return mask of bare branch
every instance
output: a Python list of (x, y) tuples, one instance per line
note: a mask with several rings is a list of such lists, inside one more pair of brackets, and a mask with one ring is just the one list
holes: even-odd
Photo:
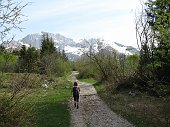
[(9, 34), (11, 30), (16, 29), (20, 30), (21, 32), (23, 28), (22, 29), (19, 25), (23, 22), (28, 20), (23, 18), (26, 18), (26, 16), (22, 14), (22, 10), (28, 5), (32, 3), (27, 3), (22, 5), (22, 2), (12, 2), (12, 0), (6, 0), (8, 1), (2, 0), (0, 2), (0, 9), (1, 7), (0, 14), (0, 36), (1, 42), (4, 42), (4, 38), (5, 40), (8, 34)]

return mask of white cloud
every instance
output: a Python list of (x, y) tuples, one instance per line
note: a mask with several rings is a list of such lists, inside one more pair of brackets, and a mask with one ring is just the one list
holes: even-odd
[[(98, 37), (102, 37), (113, 41), (117, 41), (121, 43), (129, 42), (129, 45), (132, 45), (133, 42), (135, 42), (134, 19), (135, 14), (134, 13), (135, 9), (140, 5), (140, 0), (49, 0), (51, 1), (43, 0), (32, 0), (33, 4), (25, 9), (25, 15), (28, 15), (29, 21), (23, 25), (28, 29), (25, 31), (33, 32), (31, 33), (39, 32), (43, 30), (56, 33), (60, 33), (75, 40), (83, 38)], [(25, 0), (24, 2), (29, 1), (30, 0)], [(25, 33), (26, 36), (29, 33)]]
[(31, 21), (32, 20), (40, 20), (48, 18), (62, 15), (70, 14), (72, 15), (69, 15), (74, 17), (75, 12), (80, 14), (83, 13), (83, 14), (107, 12), (114, 12), (112, 11), (119, 13), (119, 11), (123, 11), (123, 10), (127, 11), (133, 9), (136, 5), (138, 0), (131, 0), (131, 2), (130, 2), (126, 0), (118, 0), (120, 1), (114, 0), (104, 0), (106, 1), (100, 0), (62, 0), (62, 2), (58, 2), (58, 0), (53, 0), (50, 2), (49, 2), (45, 0), (40, 0), (42, 1), (36, 0), (38, 1), (33, 2), (29, 10), (27, 10), (27, 14), (29, 15)]

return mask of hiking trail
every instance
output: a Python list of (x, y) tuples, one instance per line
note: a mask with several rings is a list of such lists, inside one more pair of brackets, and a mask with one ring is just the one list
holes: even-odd
[[(92, 84), (81, 82), (78, 81), (78, 84), (80, 88), (80, 96), (79, 109), (76, 109), (73, 104), (73, 99), (71, 100), (69, 104), (71, 112), (71, 127), (135, 127), (126, 120), (119, 116), (115, 113), (101, 100)], [(79, 73), (75, 71), (74, 70), (70, 78), (72, 82), (76, 81), (76, 75)]]

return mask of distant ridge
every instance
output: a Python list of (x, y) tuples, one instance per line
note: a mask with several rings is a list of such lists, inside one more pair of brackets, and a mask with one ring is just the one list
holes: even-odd
[[(20, 40), (18, 41), (13, 41), (13, 43), (9, 44), (3, 44), (6, 48), (7, 49), (20, 49), (22, 45), (25, 45), (27, 47), (36, 47), (38, 50), (41, 46), (42, 36), (44, 34), (48, 34), (49, 37), (53, 39), (54, 43), (54, 45), (59, 51), (65, 50), (66, 55), (67, 55), (70, 60), (74, 60), (78, 58), (83, 54), (82, 49), (82, 47), (86, 47), (87, 49), (90, 45), (91, 46), (95, 49), (93, 50), (97, 50), (97, 39), (93, 38), (89, 39), (88, 40), (84, 39), (77, 43), (72, 39), (59, 34), (55, 34), (46, 32), (43, 32), (39, 33), (29, 34)], [(137, 49), (131, 46), (126, 46), (117, 42), (105, 41), (107, 40), (102, 40), (106, 48), (110, 50), (113, 48), (114, 49), (120, 53), (123, 53), (127, 55), (138, 54), (139, 52)]]

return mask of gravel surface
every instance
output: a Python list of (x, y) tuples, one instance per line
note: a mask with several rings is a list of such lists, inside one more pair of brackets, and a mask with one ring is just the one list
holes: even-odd
[[(94, 87), (90, 84), (85, 83), (81, 82), (78, 81), (79, 86), (81, 91), (80, 92), (80, 98), (79, 109), (77, 109), (74, 107), (73, 100), (70, 101), (71, 119), (71, 127), (135, 127), (131, 124), (126, 120), (122, 118), (112, 111), (111, 110), (100, 98), (97, 94), (97, 93)], [(73, 82), (76, 81), (75, 74), (76, 76), (77, 72), (73, 72), (71, 79)]]

